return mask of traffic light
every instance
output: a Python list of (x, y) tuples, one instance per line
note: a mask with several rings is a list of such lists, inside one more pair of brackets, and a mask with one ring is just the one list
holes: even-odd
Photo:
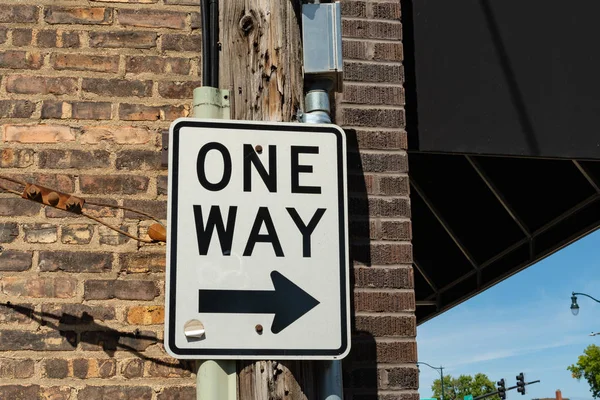
[(497, 386), (498, 396), (499, 396), (501, 400), (505, 400), (506, 398), (506, 392), (505, 381), (506, 380), (502, 379), (501, 380), (497, 382)]
[(520, 395), (525, 395), (526, 390), (525, 389), (525, 381), (524, 374), (521, 372), (520, 374), (516, 376), (517, 382), (517, 391), (522, 394)]

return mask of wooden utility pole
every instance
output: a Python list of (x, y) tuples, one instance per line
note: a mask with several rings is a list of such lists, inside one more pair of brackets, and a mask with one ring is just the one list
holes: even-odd
[[(220, 87), (231, 91), (231, 118), (241, 120), (273, 121), (284, 122), (293, 121), (303, 99), (302, 52), (301, 35), (301, 0), (229, 0), (221, 2), (220, 21), (220, 41), (222, 48), (220, 59)], [(283, 362), (267, 361), (251, 362), (242, 360), (238, 365), (238, 400), (260, 400), (283, 399), (296, 400), (317, 398), (317, 374), (314, 362), (288, 361)]]

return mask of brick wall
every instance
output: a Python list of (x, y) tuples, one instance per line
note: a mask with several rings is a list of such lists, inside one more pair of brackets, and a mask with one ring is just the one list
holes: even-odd
[[(0, 173), (103, 202), (141, 209), (165, 219), (167, 171), (160, 167), (160, 135), (176, 117), (189, 115), (193, 87), (200, 86), (199, 0), (0, 0), (0, 132), (2, 139)], [(191, 366), (168, 357), (162, 349), (164, 306), (164, 246), (141, 244), (91, 221), (0, 193), (0, 302), (10, 305), (0, 307), (0, 398), (105, 399), (194, 399), (194, 379)], [(350, 192), (352, 251), (354, 262), (355, 306), (353, 351), (344, 364), (348, 398), (417, 399), (416, 345), (406, 146), (404, 127), (402, 49), (399, 1), (342, 1), (346, 87), (336, 104), (337, 122), (347, 129), (350, 146)], [(144, 235), (149, 224), (132, 214), (105, 207), (91, 207), (93, 214), (135, 235)]]

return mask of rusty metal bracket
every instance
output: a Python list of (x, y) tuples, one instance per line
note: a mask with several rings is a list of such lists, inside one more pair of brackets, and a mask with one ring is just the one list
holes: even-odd
[(77, 214), (81, 214), (85, 200), (72, 195), (60, 192), (38, 185), (27, 183), (25, 188), (21, 196), (22, 198), (27, 199), (62, 210)]

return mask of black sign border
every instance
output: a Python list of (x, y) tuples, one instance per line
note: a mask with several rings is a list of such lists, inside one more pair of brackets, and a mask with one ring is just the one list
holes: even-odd
[[(168, 182), (171, 188), (171, 216), (170, 227), (171, 237), (167, 238), (171, 256), (168, 273), (170, 277), (168, 333), (168, 348), (173, 354), (181, 356), (206, 356), (229, 357), (242, 360), (244, 356), (274, 358), (280, 356), (290, 359), (295, 357), (299, 359), (313, 357), (325, 357), (334, 359), (338, 356), (342, 356), (349, 349), (348, 332), (347, 288), (346, 229), (346, 215), (344, 164), (344, 139), (343, 134), (337, 126), (317, 126), (309, 124), (304, 124), (300, 126), (283, 124), (279, 125), (241, 122), (189, 120), (175, 121), (171, 129), (172, 141), (172, 159), (170, 163), (172, 182)], [(177, 233), (178, 199), (178, 189), (179, 141), (180, 129), (185, 127), (198, 128), (217, 128), (221, 129), (277, 131), (289, 131), (301, 133), (330, 133), (336, 136), (338, 175), (339, 238), (340, 246), (339, 252), (341, 301), (341, 347), (337, 349), (223, 349), (219, 348), (203, 349), (181, 349), (175, 345), (175, 319), (176, 300), (175, 295), (177, 255)]]

